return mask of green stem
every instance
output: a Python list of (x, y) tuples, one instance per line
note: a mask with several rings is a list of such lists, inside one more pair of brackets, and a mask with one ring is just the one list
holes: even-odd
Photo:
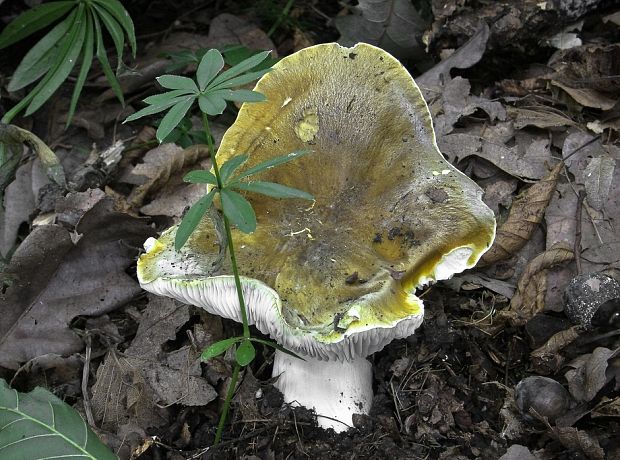
[(295, 0), (288, 0), (283, 10), (267, 33), (268, 38), (269, 37), (273, 36), (272, 35), (277, 29), (288, 15), (291, 8)]
[(235, 364), (227, 392), (226, 398), (223, 406), (218, 425), (214, 442), (214, 445), (218, 445), (221, 440), (223, 430), (228, 414), (230, 405), (234, 392), (238, 378), (239, 372), (241, 367), (237, 362)]
[[(227, 244), (230, 256), (232, 267), (239, 303), (243, 328), (243, 336), (247, 338), (251, 337), (247, 316), (247, 311), (245, 303), (240, 279), (238, 269), (229, 220), (223, 212), (223, 217), (227, 239)], [(203, 112), (203, 122), (207, 137), (208, 146), (219, 190), (223, 190), (223, 186), (219, 170), (216, 159), (216, 154), (208, 121), (207, 115)]]

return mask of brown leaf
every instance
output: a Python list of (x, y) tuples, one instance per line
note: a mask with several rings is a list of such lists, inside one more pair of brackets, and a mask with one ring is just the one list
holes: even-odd
[(162, 187), (173, 175), (178, 173), (184, 168), (197, 162), (199, 158), (208, 156), (208, 147), (200, 145), (195, 145), (186, 149), (182, 149), (174, 144), (163, 144), (149, 151), (144, 157), (144, 162), (136, 165), (131, 174), (138, 182), (141, 176), (143, 182), (133, 189), (128, 198), (129, 203), (137, 207), (141, 206), (147, 194), (151, 193)]
[(530, 353), (532, 365), (539, 374), (549, 375), (558, 371), (565, 359), (559, 353), (562, 349), (579, 337), (579, 326), (574, 326), (559, 332), (550, 337), (546, 343)]
[(620, 348), (612, 350), (602, 347), (597, 347), (591, 354), (582, 356), (568, 365), (573, 368), (565, 373), (571, 395), (579, 402), (587, 402), (593, 400), (597, 394), (605, 385), (608, 381), (608, 376), (605, 374), (608, 367), (608, 361), (620, 352)]
[(43, 354), (54, 353), (65, 355), (81, 350), (83, 345), (78, 335), (68, 325), (78, 315), (95, 316), (111, 311), (124, 304), (140, 292), (139, 284), (124, 271), (134, 260), (138, 247), (149, 236), (153, 235), (153, 230), (140, 220), (113, 210), (112, 200), (106, 198), (99, 202), (83, 216), (76, 228), (76, 233), (83, 236), (74, 244), (72, 240), (72, 233), (59, 225), (48, 225), (35, 228), (14, 254), (6, 272), (14, 281), (0, 297), (3, 306), (0, 321), (0, 365), (16, 370), (20, 363)]
[(493, 327), (503, 324), (504, 321), (508, 321), (515, 326), (519, 326), (523, 325), (544, 308), (544, 298), (546, 290), (546, 269), (569, 260), (572, 260), (574, 256), (573, 251), (564, 244), (559, 243), (536, 257), (532, 261), (528, 263), (520, 277), (514, 296), (512, 297), (509, 309), (500, 311), (495, 318), (496, 323)]
[(605, 455), (603, 450), (600, 446), (598, 441), (586, 432), (570, 427), (553, 427), (552, 432), (561, 444), (571, 452), (582, 452), (589, 460), (605, 460)]
[(501, 260), (509, 258), (524, 246), (544, 216), (545, 211), (555, 189), (559, 175), (563, 167), (563, 163), (559, 162), (553, 169), (546, 178), (535, 183), (513, 201), (507, 220), (499, 227), (495, 240), (491, 248), (483, 255), (479, 264), (481, 266), (489, 265)]

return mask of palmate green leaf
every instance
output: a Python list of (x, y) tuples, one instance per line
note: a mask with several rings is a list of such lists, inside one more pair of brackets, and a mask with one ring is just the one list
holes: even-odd
[(229, 80), (255, 67), (267, 58), (271, 51), (264, 51), (253, 56), (243, 61), (218, 75), (211, 83), (208, 87), (215, 87), (219, 84)]
[(226, 185), (229, 179), (234, 172), (236, 170), (248, 159), (248, 155), (239, 155), (233, 157), (222, 165), (220, 169), (220, 176), (223, 184)]
[(170, 108), (168, 112), (161, 121), (156, 133), (156, 136), (160, 143), (165, 139), (168, 135), (182, 120), (194, 102), (195, 98), (192, 94), (192, 96), (186, 96)]
[(250, 340), (246, 339), (238, 346), (235, 352), (235, 356), (237, 363), (241, 366), (246, 366), (250, 364), (254, 360), (256, 353), (254, 346)]
[(93, 15), (94, 24), (95, 26), (96, 48), (96, 56), (101, 65), (103, 71), (113, 91), (123, 106), (124, 106), (124, 99), (123, 92), (117, 79), (110, 65), (105, 48), (99, 18), (95, 15)]
[(201, 361), (206, 361), (212, 358), (220, 355), (225, 352), (235, 344), (246, 339), (241, 336), (239, 337), (234, 337), (222, 340), (215, 343), (203, 350), (200, 357)]
[(65, 14), (75, 6), (75, 2), (71, 1), (57, 1), (39, 5), (32, 8), (23, 13), (4, 28), (0, 35), (0, 50), (46, 27)]
[(284, 155), (272, 158), (266, 161), (262, 162), (255, 166), (247, 169), (239, 176), (235, 177), (234, 182), (235, 184), (244, 178), (274, 167), (297, 159), (306, 154), (310, 152), (309, 150), (297, 150)]
[(209, 82), (221, 71), (224, 66), (224, 60), (218, 49), (211, 49), (203, 56), (198, 67), (196, 74), (198, 85), (201, 91), (205, 89)]
[(25, 112), (26, 116), (30, 115), (40, 108), (64, 82), (76, 64), (84, 43), (87, 21), (84, 4), (80, 4), (76, 12), (76, 18), (66, 36), (66, 42), (62, 45), (56, 58), (55, 63), (43, 80), (41, 88), (36, 93)]
[(188, 211), (183, 218), (177, 230), (175, 237), (175, 250), (178, 251), (183, 247), (196, 227), (200, 222), (205, 213), (208, 211), (212, 204), (217, 189), (212, 189), (208, 194), (198, 200)]
[(132, 51), (132, 55), (135, 59), (137, 49), (134, 26), (132, 19), (121, 3), (117, 0), (93, 0), (93, 2), (105, 8), (120, 24), (125, 31), (128, 40)]
[(174, 97), (166, 102), (162, 102), (161, 104), (153, 105), (148, 106), (129, 116), (125, 119), (123, 123), (134, 121), (145, 116), (152, 115), (163, 111), (184, 100), (188, 97), (195, 97), (193, 96), (181, 95), (183, 96)]
[(299, 359), (305, 361), (305, 359), (299, 355), (283, 347), (275, 342), (254, 337), (251, 337), (249, 340), (271, 347), (280, 351), (284, 353)]
[(189, 95), (190, 93), (188, 90), (179, 89), (173, 90), (148, 97), (143, 100), (144, 103), (155, 106), (164, 104), (178, 98), (180, 96)]
[(257, 223), (254, 211), (250, 203), (241, 195), (231, 190), (225, 188), (220, 191), (220, 195), (222, 204), (222, 210), (224, 214), (232, 224), (234, 224), (238, 229), (244, 233), (252, 233), (256, 228)]
[(216, 95), (207, 93), (199, 96), (198, 100), (200, 109), (204, 113), (208, 115), (214, 116), (222, 114), (226, 108), (226, 101), (222, 98)]
[(277, 183), (261, 181), (250, 181), (252, 182), (247, 182), (236, 183), (228, 186), (237, 189), (257, 193), (276, 198), (298, 198), (312, 201), (315, 198), (310, 194), (304, 191), (286, 186)]
[(67, 128), (68, 127), (75, 112), (78, 101), (92, 63), (94, 46), (94, 27), (92, 17), (88, 13), (84, 44), (82, 51), (82, 61), (80, 69), (73, 92), (66, 124)]
[(224, 89), (233, 87), (237, 86), (241, 86), (254, 81), (258, 79), (273, 69), (269, 68), (254, 72), (250, 72), (240, 76), (228, 80), (216, 85), (213, 83), (210, 84), (207, 89), (212, 90)]
[(254, 91), (242, 89), (240, 90), (235, 90), (225, 89), (223, 90), (214, 90), (211, 94), (214, 96), (220, 97), (225, 100), (241, 102), (262, 102), (266, 100), (266, 96), (264, 94)]
[(217, 179), (215, 175), (209, 171), (205, 170), (194, 170), (186, 174), (183, 179), (185, 182), (194, 183), (205, 183), (217, 186)]
[(37, 80), (49, 70), (56, 54), (53, 49), (66, 35), (69, 30), (74, 23), (77, 12), (75, 10), (71, 15), (52, 29), (38, 42), (33, 47), (24, 57), (14, 73), (8, 86), (8, 91), (13, 92), (18, 90)]
[(97, 14), (101, 19), (108, 32), (112, 38), (117, 54), (117, 73), (120, 68), (122, 63), (122, 58), (125, 40), (125, 36), (122, 28), (118, 22), (103, 8), (94, 3), (92, 5)]
[(118, 460), (117, 456), (113, 453), (101, 442), (76, 411), (47, 390), (38, 387), (29, 393), (20, 393), (10, 388), (4, 380), (0, 378), (0, 458), (14, 460), (25, 460), (68, 459), (73, 458), (85, 460)]
[(198, 88), (193, 80), (187, 77), (180, 76), (176, 75), (163, 75), (156, 78), (158, 82), (162, 87), (173, 90), (180, 89), (193, 92), (198, 93)]

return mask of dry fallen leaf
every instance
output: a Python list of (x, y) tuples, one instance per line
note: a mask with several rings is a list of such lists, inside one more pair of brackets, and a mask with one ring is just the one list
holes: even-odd
[(188, 148), (184, 149), (174, 144), (163, 144), (146, 153), (144, 157), (143, 162), (135, 166), (129, 177), (125, 179), (127, 182), (132, 181), (139, 184), (133, 189), (128, 198), (128, 202), (133, 206), (138, 207), (142, 205), (147, 195), (156, 191), (165, 185), (173, 175), (183, 177), (183, 169), (195, 164), (200, 158), (208, 157), (208, 147), (200, 145), (195, 145)]
[(565, 360), (559, 353), (562, 349), (571, 343), (579, 337), (579, 326), (573, 326), (568, 329), (559, 332), (555, 334), (544, 344), (530, 353), (533, 368), (540, 374), (547, 375), (557, 372)]
[(543, 218), (547, 207), (555, 189), (559, 175), (563, 167), (563, 163), (558, 163), (546, 178), (534, 184), (514, 199), (507, 220), (498, 228), (495, 241), (489, 251), (483, 255), (479, 265), (484, 266), (509, 258), (525, 245), (531, 235)]
[(605, 460), (605, 454), (598, 441), (586, 432), (572, 427), (553, 427), (552, 432), (561, 444), (570, 451), (575, 453), (580, 452), (590, 460)]
[[(92, 402), (94, 413), (99, 422), (110, 429), (117, 429), (120, 425), (133, 421), (141, 426), (165, 424), (168, 415), (165, 408), (173, 404), (179, 404), (187, 406), (203, 406), (216, 398), (217, 393), (202, 376), (197, 353), (187, 346), (171, 350), (166, 350), (166, 343), (176, 340), (176, 334), (189, 320), (190, 316), (188, 306), (164, 297), (149, 296), (149, 304), (142, 317), (136, 335), (131, 344), (123, 354), (111, 351), (99, 369), (93, 389), (93, 397)], [(129, 380), (134, 385), (126, 385)]]
[(558, 244), (539, 255), (530, 261), (521, 275), (517, 285), (517, 289), (511, 300), (510, 305), (508, 310), (500, 312), (498, 316), (507, 315), (513, 325), (523, 325), (536, 314), (544, 309), (544, 298), (546, 290), (546, 269), (573, 259), (574, 255), (572, 249), (562, 244)]
[(13, 283), (0, 295), (3, 305), (3, 312), (0, 321), (0, 365), (14, 370), (22, 363), (43, 354), (54, 353), (65, 355), (79, 351), (83, 345), (79, 336), (69, 328), (69, 324), (77, 315), (94, 316), (111, 311), (124, 304), (140, 292), (139, 284), (125, 272), (137, 253), (137, 247), (149, 236), (153, 235), (153, 230), (141, 220), (113, 210), (112, 200), (105, 198), (100, 201), (82, 217), (74, 232), (82, 237), (74, 244), (72, 240), (72, 233), (57, 224), (37, 227), (30, 233), (15, 253), (6, 271)]
[(419, 41), (427, 25), (409, 0), (360, 0), (358, 6), (354, 8), (354, 14), (338, 17), (334, 21), (335, 25), (341, 34), (339, 41), (343, 46), (351, 46), (359, 42), (366, 42), (382, 48), (399, 58), (420, 58), (424, 56), (424, 52)]
[(592, 401), (600, 390), (605, 386), (608, 381), (608, 376), (605, 374), (608, 366), (608, 361), (620, 353), (620, 348), (612, 350), (602, 347), (596, 347), (591, 354), (581, 356), (567, 365), (572, 368), (566, 372), (565, 376), (568, 382), (569, 390), (574, 399), (580, 402), (587, 402)]

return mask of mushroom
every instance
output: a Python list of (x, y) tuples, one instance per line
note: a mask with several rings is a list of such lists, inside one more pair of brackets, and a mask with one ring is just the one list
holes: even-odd
[[(283, 200), (248, 194), (257, 214), (258, 226), (253, 234), (233, 233), (249, 322), (287, 349), (304, 356), (304, 361), (276, 351), (273, 373), (286, 402), (316, 409), (320, 426), (342, 431), (351, 426), (353, 413), (369, 413), (372, 400), (372, 370), (367, 357), (395, 339), (407, 337), (423, 322), (423, 302), (415, 295), (418, 289), (474, 266), (493, 241), (496, 227), (493, 212), (481, 201), (482, 189), (444, 159), (438, 149), (428, 108), (411, 76), (395, 58), (379, 48), (361, 43), (349, 49), (333, 43), (309, 47), (283, 59), (257, 83), (255, 90), (265, 94), (267, 102), (243, 105), (237, 118), (223, 138), (217, 159), (222, 163), (238, 154), (250, 155), (243, 168), (249, 168), (274, 156), (301, 149), (313, 151), (297, 160), (261, 173), (259, 178), (306, 190), (316, 198), (311, 205), (302, 200)], [(241, 322), (230, 262), (221, 255), (219, 238), (207, 218), (179, 252), (174, 251), (175, 226), (164, 232), (159, 239), (149, 239), (138, 263), (138, 276), (143, 289), (201, 307), (211, 313)]]

